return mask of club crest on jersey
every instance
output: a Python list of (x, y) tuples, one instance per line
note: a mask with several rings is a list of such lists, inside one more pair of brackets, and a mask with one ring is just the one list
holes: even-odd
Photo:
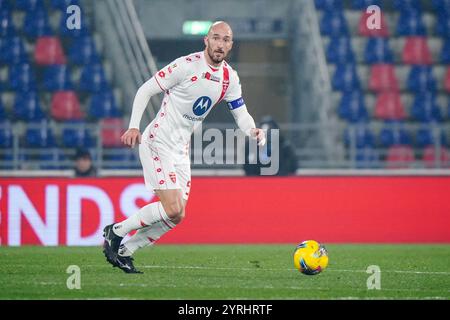
[(173, 183), (176, 183), (176, 174), (174, 172), (170, 172), (169, 175), (170, 178)]
[(193, 112), (196, 116), (200, 116), (206, 113), (212, 105), (212, 101), (209, 97), (205, 96), (202, 96), (196, 100), (193, 106)]
[(206, 72), (202, 74), (202, 78), (216, 82), (220, 82), (221, 79), (218, 77), (213, 75), (208, 72)]

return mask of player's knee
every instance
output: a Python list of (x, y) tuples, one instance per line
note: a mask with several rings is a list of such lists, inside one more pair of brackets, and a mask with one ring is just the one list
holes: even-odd
[(166, 206), (165, 209), (166, 213), (170, 220), (174, 222), (175, 223), (179, 223), (184, 217), (185, 213), (185, 209), (183, 203), (181, 199), (176, 199), (178, 200), (173, 201)]

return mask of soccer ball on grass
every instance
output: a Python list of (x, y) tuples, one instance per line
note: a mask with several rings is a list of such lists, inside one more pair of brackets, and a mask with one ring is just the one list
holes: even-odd
[(324, 270), (328, 265), (329, 258), (328, 257), (328, 253), (325, 247), (316, 241), (312, 240), (304, 241), (297, 246), (294, 252), (294, 264), (297, 269), (304, 274), (309, 275), (314, 275), (318, 274)]

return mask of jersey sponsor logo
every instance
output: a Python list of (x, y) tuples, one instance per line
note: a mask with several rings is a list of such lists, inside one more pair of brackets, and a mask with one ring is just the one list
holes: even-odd
[(202, 74), (202, 78), (216, 82), (220, 82), (221, 78), (213, 75), (211, 73), (207, 72), (206, 72)]
[(169, 175), (170, 178), (173, 183), (176, 183), (176, 174), (174, 172), (170, 172)]
[(242, 97), (233, 101), (227, 102), (227, 104), (230, 110), (233, 110), (238, 108), (245, 104), (245, 103)]
[(194, 117), (187, 114), (183, 114), (183, 118), (187, 119), (191, 121), (203, 121), (204, 119), (204, 117)]
[(193, 106), (193, 112), (196, 116), (200, 116), (206, 113), (210, 108), (212, 104), (212, 100), (208, 97), (206, 96), (202, 96), (196, 100)]

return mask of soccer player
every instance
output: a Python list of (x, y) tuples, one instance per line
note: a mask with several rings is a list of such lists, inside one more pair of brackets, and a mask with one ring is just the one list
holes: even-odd
[[(138, 89), (133, 104), (129, 128), (120, 139), (126, 145), (132, 147), (139, 143), (139, 151), (146, 187), (157, 195), (160, 201), (148, 204), (122, 222), (109, 225), (104, 228), (104, 253), (108, 262), (128, 273), (141, 273), (133, 266), (133, 253), (140, 248), (151, 245), (183, 220), (191, 184), (190, 158), (189, 151), (190, 137), (195, 129), (217, 103), (224, 99), (227, 103), (240, 129), (263, 146), (265, 142), (265, 134), (263, 130), (256, 128), (254, 120), (247, 110), (242, 95), (240, 82), (237, 74), (224, 60), (233, 46), (233, 35), (230, 26), (222, 21), (213, 23), (204, 39), (205, 48), (203, 52), (194, 53), (177, 59), (162, 69)], [(149, 124), (141, 135), (139, 128), (140, 121), (150, 97), (164, 91), (164, 96), (160, 110), (153, 121)], [(133, 230), (139, 230), (122, 245), (123, 237)]]

